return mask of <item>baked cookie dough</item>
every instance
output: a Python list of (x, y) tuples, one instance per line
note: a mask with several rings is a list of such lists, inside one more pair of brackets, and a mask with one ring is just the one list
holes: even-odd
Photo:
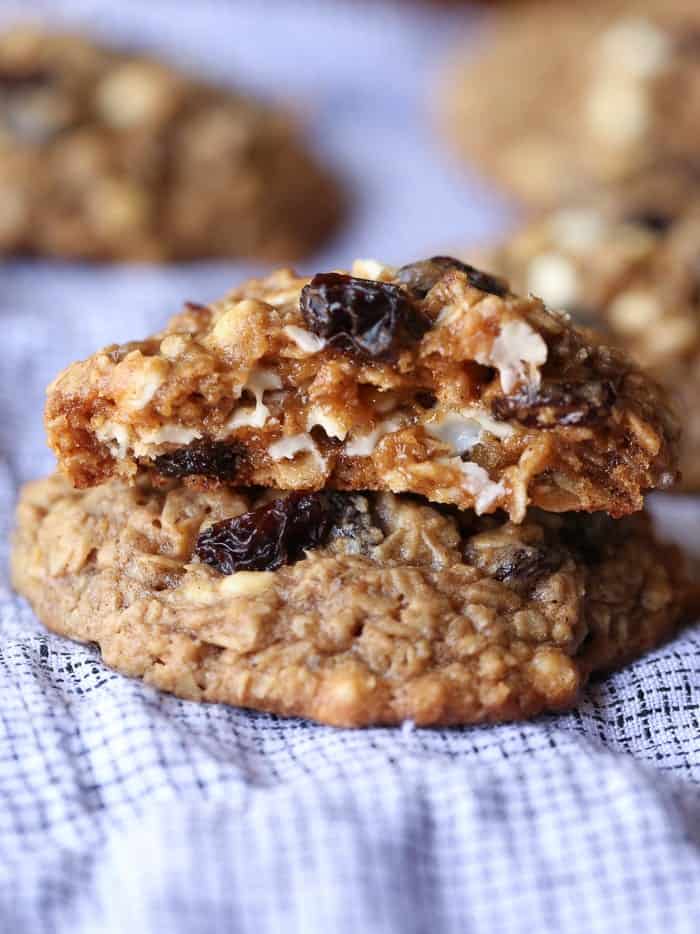
[(286, 270), (247, 283), (213, 306), (190, 306), (158, 334), (143, 341), (109, 347), (63, 372), (49, 388), (46, 415), (48, 438), (64, 472), (78, 488), (97, 484), (115, 475), (131, 480), (141, 468), (163, 476), (295, 490), (324, 488), (410, 492), (484, 514), (502, 508), (520, 522), (530, 503), (550, 511), (601, 510), (617, 516), (641, 509), (644, 490), (674, 483), (678, 428), (661, 389), (623, 355), (571, 326), (566, 315), (548, 312), (539, 300), (513, 296), (504, 282), (449, 257), (436, 257), (397, 268), (357, 261), (351, 274), (323, 273), (306, 280)]
[(179, 260), (203, 257), (247, 256), (285, 261), (309, 254), (331, 231), (339, 217), (340, 199), (336, 183), (311, 155), (288, 115), (245, 96), (205, 84), (153, 58), (101, 47), (82, 37), (41, 31), (35, 28), (18, 28), (0, 35), (0, 254), (39, 254), (95, 260)]
[(574, 202), (532, 221), (502, 245), (479, 257), (488, 268), (509, 276), (516, 289), (539, 296), (551, 307), (566, 308), (578, 321), (606, 329), (608, 339), (626, 350), (668, 387), (684, 416), (681, 446), (681, 488), (700, 490), (700, 416), (697, 411), (700, 387), (700, 165), (669, 166), (580, 202)]
[(681, 611), (684, 588), (677, 551), (657, 544), (643, 515), (615, 521), (601, 515), (553, 515), (531, 510), (522, 524), (435, 507), (418, 498), (381, 494), (295, 493), (285, 500), (271, 490), (258, 496), (224, 487), (198, 491), (173, 481), (156, 487), (143, 477), (132, 487), (117, 482), (79, 492), (57, 475), (25, 486), (20, 501), (12, 561), (14, 583), (50, 629), (76, 640), (97, 643), (107, 665), (185, 698), (222, 702), (344, 726), (397, 723), (407, 719), (426, 725), (470, 723), (521, 718), (574, 705), (589, 674), (630, 660), (671, 634)]
[(444, 127), (460, 152), (529, 203), (552, 205), (595, 184), (618, 181), (661, 159), (694, 156), (697, 151), (697, 128), (700, 123), (700, 7), (695, 0), (640, 0), (634, 3), (606, 2), (513, 4), (496, 13), (481, 47), (474, 50), (473, 42), (456, 56), (442, 88)]

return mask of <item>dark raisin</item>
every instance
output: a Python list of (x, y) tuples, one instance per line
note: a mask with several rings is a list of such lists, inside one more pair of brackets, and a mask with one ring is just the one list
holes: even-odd
[(675, 222), (675, 218), (665, 213), (649, 210), (631, 214), (624, 219), (626, 223), (642, 227), (651, 232), (658, 234), (662, 234), (668, 231)]
[(322, 492), (294, 493), (236, 517), (218, 522), (200, 534), (194, 551), (200, 560), (224, 574), (230, 574), (240, 570), (262, 571), (275, 569), (302, 559), (306, 550), (320, 547), (326, 542), (337, 519), (337, 501), (335, 495)]
[(393, 284), (363, 279), (336, 273), (316, 274), (302, 290), (300, 301), (301, 312), (308, 327), (316, 334), (326, 339), (330, 345), (369, 359), (390, 359), (400, 347), (420, 339), (431, 325), (430, 321), (414, 304), (404, 290)]
[(700, 30), (691, 23), (686, 23), (683, 28), (679, 29), (676, 42), (676, 51), (684, 55), (694, 58), (700, 58)]
[(222, 480), (232, 480), (245, 453), (241, 446), (225, 442), (196, 441), (185, 447), (155, 457), (155, 470), (162, 476), (177, 478), (197, 475)]
[(53, 75), (48, 69), (36, 68), (21, 70), (4, 70), (0, 69), (0, 92), (9, 92), (31, 90), (45, 87), (53, 83), (54, 79)]
[(370, 494), (363, 495), (343, 493), (334, 493), (332, 506), (334, 514), (331, 539), (344, 539), (344, 549), (347, 553), (368, 555), (385, 537), (382, 522), (375, 508), (374, 497)]
[(37, 94), (41, 95), (50, 90), (55, 79), (53, 74), (47, 70), (38, 68), (19, 70), (0, 70), (0, 119), (5, 129), (19, 140), (33, 145), (42, 144), (52, 139), (66, 127), (71, 118), (62, 113), (60, 108), (27, 106), (28, 102)]
[(612, 520), (608, 515), (600, 513), (588, 513), (583, 518), (577, 513), (561, 514), (562, 526), (559, 533), (562, 543), (587, 564), (592, 565), (600, 563), (609, 549), (620, 545), (626, 539), (634, 525), (627, 519)]
[(437, 398), (435, 394), (429, 391), (420, 391), (414, 394), (414, 398), (415, 402), (424, 409), (433, 409), (437, 403)]
[(611, 381), (589, 381), (583, 382), (546, 383), (537, 389), (524, 389), (513, 395), (493, 398), (491, 405), (492, 414), (500, 420), (514, 420), (531, 427), (548, 428), (558, 426), (589, 425), (608, 417), (615, 402), (617, 393)]
[(463, 273), (467, 276), (470, 285), (482, 291), (502, 297), (508, 293), (507, 283), (497, 277), (479, 270), (472, 266), (452, 257), (442, 256), (436, 256), (429, 259), (415, 262), (404, 266), (399, 269), (397, 276), (398, 281), (414, 295), (421, 300), (439, 280), (451, 269), (456, 269)]
[(505, 549), (506, 554), (502, 555), (498, 566), (493, 575), (496, 580), (518, 586), (530, 587), (542, 577), (559, 569), (564, 559), (564, 553), (558, 549), (542, 547), (523, 547), (516, 549)]
[(562, 548), (543, 545), (509, 545), (483, 547), (467, 544), (464, 553), (465, 561), (477, 567), (494, 579), (506, 584), (517, 592), (522, 594), (530, 592), (542, 578), (556, 572), (566, 560), (566, 551)]
[(687, 265), (688, 275), (687, 297), (688, 303), (696, 307), (700, 306), (700, 255), (694, 257)]

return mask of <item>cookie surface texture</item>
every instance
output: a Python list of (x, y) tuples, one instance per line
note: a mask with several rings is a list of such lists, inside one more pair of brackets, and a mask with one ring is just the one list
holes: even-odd
[(49, 628), (73, 639), (97, 644), (107, 665), (185, 698), (222, 702), (345, 726), (397, 723), (407, 719), (434, 725), (517, 719), (572, 706), (590, 672), (614, 667), (648, 649), (672, 632), (680, 611), (680, 563), (675, 551), (656, 544), (643, 516), (614, 521), (602, 516), (552, 516), (533, 510), (519, 527), (505, 519), (439, 510), (418, 499), (383, 495), (340, 494), (342, 507), (320, 538), (313, 529), (297, 529), (296, 545), (314, 544), (272, 570), (223, 572), (199, 556), (211, 561), (211, 530), (270, 507), (271, 491), (255, 502), (250, 494), (222, 488), (196, 492), (180, 484), (155, 488), (144, 479), (130, 488), (117, 482), (87, 491), (74, 491), (59, 475), (27, 485), (21, 497), (13, 555), (13, 581)]

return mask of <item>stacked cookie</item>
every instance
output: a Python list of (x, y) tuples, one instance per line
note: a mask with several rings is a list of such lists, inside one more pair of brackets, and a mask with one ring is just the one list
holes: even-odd
[(189, 304), (158, 335), (104, 350), (64, 371), (49, 388), (45, 425), (62, 473), (26, 487), (21, 498), (13, 560), (14, 582), (49, 627), (72, 638), (97, 643), (107, 664), (183, 697), (224, 702), (342, 725), (401, 722), (443, 724), (519, 718), (573, 704), (587, 677), (643, 652), (674, 629), (685, 590), (677, 552), (657, 543), (641, 510), (645, 490), (670, 486), (676, 477), (678, 431), (662, 390), (625, 357), (534, 299), (513, 295), (506, 282), (451, 258), (437, 257), (398, 268), (356, 262), (351, 274), (332, 272), (301, 279), (287, 269), (247, 283), (211, 306)]

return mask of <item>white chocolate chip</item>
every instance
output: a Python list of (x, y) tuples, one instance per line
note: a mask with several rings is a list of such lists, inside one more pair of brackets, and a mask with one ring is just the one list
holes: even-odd
[(370, 456), (374, 451), (380, 441), (386, 436), (401, 428), (402, 419), (398, 417), (393, 417), (380, 422), (375, 429), (363, 435), (357, 436), (348, 441), (345, 447), (345, 452), (348, 456), (357, 457), (363, 457)]
[(465, 454), (480, 442), (485, 432), (493, 435), (498, 438), (508, 438), (514, 433), (514, 427), (506, 422), (500, 422), (476, 408), (469, 408), (459, 412), (450, 412), (431, 422), (427, 422), (424, 427), (428, 434), (447, 445), (454, 454)]
[(279, 374), (274, 371), (260, 368), (252, 371), (249, 375), (246, 383), (243, 388), (248, 390), (255, 396), (257, 400), (262, 398), (262, 395), (266, 390), (279, 389), (283, 386)]
[(569, 306), (575, 302), (579, 291), (579, 284), (578, 275), (573, 263), (560, 254), (552, 252), (537, 255), (530, 263), (527, 272), (527, 291), (542, 298), (545, 304), (556, 308)]
[(201, 436), (201, 432), (197, 429), (174, 425), (166, 425), (155, 429), (143, 429), (138, 431), (139, 440), (144, 444), (152, 445), (165, 444), (165, 443), (182, 445), (187, 444)]
[(260, 428), (263, 427), (269, 414), (267, 407), (262, 405), (253, 407), (249, 406), (242, 406), (237, 409), (227, 423), (226, 427), (231, 430), (244, 427)]
[(492, 345), (490, 353), (476, 360), (485, 364), (494, 366), (499, 370), (501, 386), (505, 393), (510, 393), (521, 381), (526, 381), (534, 387), (539, 386), (540, 380), (539, 367), (545, 363), (547, 358), (547, 346), (543, 338), (524, 321), (513, 320), (505, 323)]
[(502, 440), (511, 437), (515, 432), (514, 426), (507, 422), (504, 422), (493, 418), (485, 412), (475, 407), (465, 410), (464, 414), (466, 414), (480, 424), (483, 430)]
[(347, 428), (336, 418), (319, 407), (314, 405), (308, 412), (306, 425), (307, 431), (311, 431), (314, 427), (318, 426), (322, 428), (328, 437), (334, 437), (340, 440), (344, 440), (347, 435)]
[(95, 429), (95, 435), (100, 442), (107, 445), (110, 449), (110, 451), (117, 459), (122, 459), (126, 457), (130, 444), (130, 434), (128, 428), (123, 424), (112, 421), (106, 421)]
[(639, 78), (649, 78), (659, 73), (670, 61), (672, 49), (670, 37), (645, 17), (630, 17), (619, 20), (602, 34), (599, 49), (605, 64), (611, 68), (620, 69)]
[(303, 328), (293, 325), (288, 325), (283, 328), (285, 334), (304, 352), (310, 354), (314, 354), (322, 350), (326, 345), (326, 341), (322, 338)]
[(268, 449), (270, 457), (275, 461), (292, 459), (300, 453), (305, 452), (309, 452), (318, 460), (323, 464), (323, 459), (311, 436), (306, 433), (302, 433), (285, 437), (271, 444)]
[(627, 78), (617, 81), (611, 81), (603, 74), (594, 84), (587, 101), (587, 118), (590, 129), (604, 145), (621, 146), (632, 144), (642, 139), (649, 127), (651, 119), (650, 105), (646, 89), (642, 83)]
[(622, 293), (616, 297), (609, 307), (609, 315), (614, 328), (626, 334), (635, 334), (643, 331), (660, 317), (661, 311), (658, 301), (651, 292), (639, 290), (635, 291), (630, 290)]
[(236, 410), (227, 424), (227, 428), (232, 429), (247, 426), (259, 428), (264, 426), (270, 414), (268, 407), (262, 402), (265, 391), (281, 389), (282, 384), (279, 375), (274, 371), (263, 369), (256, 369), (251, 372), (246, 383), (242, 388), (241, 392), (246, 390), (255, 396), (255, 407), (245, 406)]
[(465, 417), (456, 412), (451, 412), (432, 422), (426, 423), (425, 428), (426, 432), (449, 447), (456, 454), (466, 453), (480, 441), (482, 434), (481, 425), (474, 419)]
[(100, 114), (108, 125), (121, 129), (144, 124), (160, 118), (168, 113), (176, 99), (173, 93), (175, 86), (171, 78), (160, 68), (144, 62), (131, 62), (114, 69), (96, 86), (96, 103)]
[(479, 465), (469, 461), (463, 461), (458, 457), (438, 459), (438, 463), (455, 467), (462, 473), (463, 485), (467, 492), (476, 498), (474, 507), (476, 514), (480, 515), (494, 505), (506, 492), (503, 485), (492, 481), (487, 471)]
[(606, 226), (602, 216), (594, 209), (572, 208), (558, 211), (551, 218), (549, 223), (553, 239), (563, 247), (577, 253), (584, 253), (594, 248), (600, 243)]
[(450, 412), (431, 422), (426, 423), (424, 427), (427, 433), (446, 444), (457, 455), (469, 452), (481, 440), (485, 431), (498, 437), (503, 438), (511, 436), (514, 432), (513, 426), (505, 422), (500, 422), (494, 419), (486, 413), (474, 408), (470, 408), (460, 412)]

